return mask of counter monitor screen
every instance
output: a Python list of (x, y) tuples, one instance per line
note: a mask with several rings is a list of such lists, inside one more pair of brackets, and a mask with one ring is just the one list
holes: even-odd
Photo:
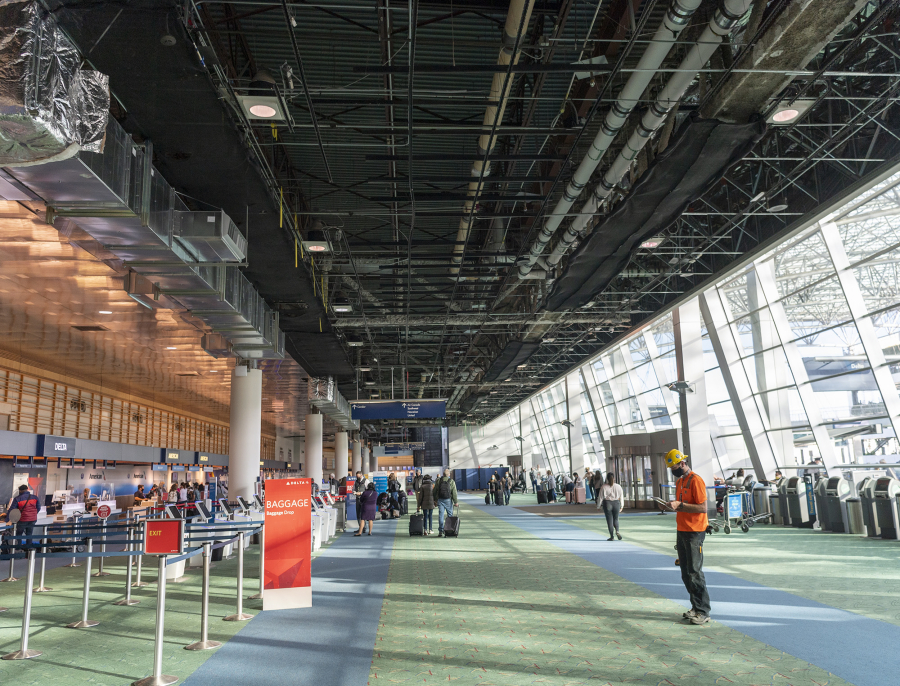
[(233, 510), (226, 498), (222, 498), (218, 501), (220, 506), (226, 515), (233, 515)]
[(242, 510), (249, 511), (251, 507), (247, 500), (242, 496), (238, 496), (237, 499)]
[(203, 502), (196, 502), (195, 506), (201, 517), (205, 519), (211, 519), (212, 515), (207, 505)]
[(167, 505), (165, 509), (168, 516), (173, 519), (178, 519), (182, 518), (181, 513), (178, 509), (176, 505)]

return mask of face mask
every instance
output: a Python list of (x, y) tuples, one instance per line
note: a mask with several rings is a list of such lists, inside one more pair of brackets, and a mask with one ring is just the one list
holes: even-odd
[(679, 464), (674, 468), (672, 468), (672, 472), (675, 477), (680, 478), (685, 473), (683, 464)]

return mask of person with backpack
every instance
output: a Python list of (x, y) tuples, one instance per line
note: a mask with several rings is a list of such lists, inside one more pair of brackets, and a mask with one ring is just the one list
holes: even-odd
[(538, 481), (535, 469), (533, 466), (530, 470), (529, 474), (532, 487), (532, 494), (536, 493), (538, 489)]
[(392, 509), (399, 511), (400, 508), (399, 503), (399, 494), (401, 489), (401, 485), (394, 472), (390, 472), (388, 479), (388, 490), (389, 496), (392, 502)]
[(548, 494), (547, 502), (557, 502), (556, 491), (556, 482), (551, 470), (548, 469), (544, 481), (544, 487)]
[(511, 493), (513, 482), (511, 474), (507, 472), (502, 479), (503, 494), (504, 500), (504, 505), (509, 505)]
[(434, 485), (433, 496), (437, 502), (439, 511), (439, 537), (444, 537), (444, 527), (445, 515), (448, 516), (452, 515), (453, 508), (458, 502), (456, 483), (450, 476), (450, 468), (445, 468), (443, 474)]
[(421, 510), (424, 518), (424, 535), (433, 535), (433, 511), (435, 508), (435, 498), (434, 489), (435, 485), (432, 481), (431, 476), (426, 474), (421, 480), (421, 484), (419, 488), (416, 492), (417, 511)]
[[(30, 492), (27, 485), (19, 485), (19, 494), (10, 502), (9, 511), (19, 508), (21, 515), (19, 520), (15, 526), (16, 537), (28, 537), (32, 536), (35, 525), (40, 509), (40, 505), (37, 496)], [(23, 548), (30, 546), (35, 542), (30, 538), (27, 538), (18, 544)]]

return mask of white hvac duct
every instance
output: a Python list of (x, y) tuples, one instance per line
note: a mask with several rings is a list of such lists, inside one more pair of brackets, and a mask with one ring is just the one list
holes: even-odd
[(601, 202), (608, 197), (630, 168), (635, 159), (657, 129), (664, 123), (669, 112), (680, 100), (696, 76), (721, 44), (724, 36), (730, 32), (752, 4), (754, 0), (724, 0), (694, 46), (690, 50), (660, 93), (656, 101), (646, 113), (618, 156), (572, 222), (547, 259), (548, 265), (556, 265), (596, 212)]
[[(478, 146), (479, 159), (473, 164), (471, 175), (475, 180), (469, 182), (467, 194), (468, 198), (463, 205), (463, 217), (460, 222), (452, 259), (453, 265), (451, 271), (454, 275), (458, 273), (462, 258), (463, 248), (474, 220), (474, 205), (478, 190), (485, 183), (481, 180), (490, 174), (490, 163), (485, 163), (483, 157), (493, 151), (497, 136), (486, 133), (480, 136)], [(519, 38), (519, 26), (525, 31), (528, 27), (534, 0), (512, 0), (510, 5), (503, 36), (503, 45), (497, 60), (497, 64), (505, 67), (518, 62), (521, 50), (513, 51)], [(514, 79), (507, 79), (507, 73), (498, 71), (494, 74), (490, 91), (489, 100), (498, 104), (488, 106), (483, 117), (483, 128), (492, 130), (496, 122), (502, 122), (507, 101)]]
[(688, 25), (691, 16), (703, 0), (673, 0), (662, 23), (647, 46), (637, 65), (607, 115), (590, 148), (575, 172), (562, 197), (546, 220), (542, 229), (532, 245), (528, 254), (519, 267), (519, 278), (526, 277), (588, 182), (608, 149), (666, 57), (683, 29)]

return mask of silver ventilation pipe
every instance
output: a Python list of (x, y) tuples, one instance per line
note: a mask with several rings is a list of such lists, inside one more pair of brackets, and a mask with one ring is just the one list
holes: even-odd
[[(483, 179), (490, 175), (490, 163), (485, 163), (483, 157), (492, 151), (498, 136), (487, 133), (480, 136), (478, 144), (479, 159), (474, 162), (470, 175), (475, 179), (468, 184), (467, 198), (463, 207), (463, 217), (460, 222), (452, 259), (451, 274), (457, 275), (462, 259), (463, 249), (474, 221), (474, 203), (479, 189), (484, 183)], [(511, 64), (517, 64), (521, 50), (512, 53), (518, 41), (521, 45), (519, 33), (519, 26), (526, 32), (535, 0), (511, 0), (503, 36), (503, 45), (497, 60), (497, 64), (506, 67)], [(513, 85), (514, 78), (506, 79), (508, 73), (499, 71), (494, 73), (490, 91), (489, 100), (498, 104), (488, 106), (483, 117), (483, 128), (493, 130), (495, 122), (502, 122), (509, 95)]]
[(635, 71), (631, 75), (607, 115), (604, 122), (568, 185), (562, 197), (546, 220), (541, 231), (531, 246), (529, 253), (520, 265), (518, 271), (520, 280), (526, 277), (590, 179), (603, 157), (655, 75), (683, 29), (687, 27), (691, 16), (703, 0), (673, 0), (663, 20), (640, 59)]
[(630, 168), (636, 157), (659, 127), (663, 125), (670, 111), (680, 100), (696, 76), (721, 44), (724, 36), (728, 34), (751, 6), (754, 0), (724, 0), (694, 46), (690, 50), (660, 93), (656, 101), (645, 114), (619, 155), (609, 168), (589, 199), (581, 208), (547, 259), (548, 265), (556, 265), (596, 213), (602, 201), (609, 196)]

